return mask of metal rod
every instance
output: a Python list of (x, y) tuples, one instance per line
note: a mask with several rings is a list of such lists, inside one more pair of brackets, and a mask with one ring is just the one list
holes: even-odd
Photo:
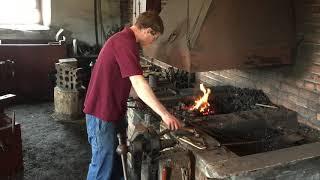
[(141, 4), (140, 0), (139, 1), (138, 3), (139, 9), (138, 8), (139, 12), (138, 10), (139, 16), (141, 12), (140, 7), (141, 9)]
[(13, 112), (12, 123), (12, 133), (14, 136), (15, 132), (15, 112)]
[(269, 105), (261, 104), (257, 103), (254, 105), (268, 108), (278, 109), (278, 107)]
[(191, 85), (191, 73), (188, 73), (188, 81), (187, 83), (188, 89)]
[(261, 141), (257, 140), (255, 141), (250, 141), (238, 142), (224, 143), (220, 144), (223, 146), (229, 146), (240, 145), (249, 144), (253, 144), (258, 143), (263, 141), (259, 140)]
[(190, 26), (189, 28), (190, 24), (189, 26), (190, 22), (190, 16), (189, 12), (190, 14), (190, 9), (189, 8), (190, 4), (189, 0), (187, 0), (187, 46), (189, 50), (191, 49), (190, 36), (190, 28), (189, 30)]
[(121, 155), (121, 159), (123, 166), (124, 180), (127, 180), (127, 173), (126, 167), (125, 163), (124, 165), (125, 161), (124, 155)]
[(166, 130), (161, 131), (159, 134), (160, 137), (171, 132), (169, 129), (164, 129)]
[(183, 137), (178, 137), (179, 140), (188, 144), (198, 149), (202, 150), (208, 148), (204, 145), (206, 144), (202, 144), (195, 142), (192, 141), (192, 140), (185, 136), (181, 136)]
[[(127, 180), (127, 166), (125, 156), (125, 154), (121, 153), (121, 158), (123, 170), (124, 180)], [(123, 145), (122, 138), (121, 134), (120, 133), (117, 135), (118, 139), (120, 145)]]
[(136, 0), (134, 0), (133, 3), (133, 13), (135, 20), (137, 18), (136, 15)]

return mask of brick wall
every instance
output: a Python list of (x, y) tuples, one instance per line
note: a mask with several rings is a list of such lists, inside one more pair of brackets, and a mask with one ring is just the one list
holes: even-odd
[(294, 64), (286, 67), (274, 67), (246, 70), (230, 70), (203, 72), (196, 75), (198, 79), (211, 85), (231, 85), (239, 87), (246, 87), (258, 89), (262, 89), (275, 104), (282, 105), (298, 112), (300, 121), (316, 128), (320, 129), (320, 0), (295, 0), (296, 12), (296, 17), (297, 41), (299, 45), (296, 52), (296, 56)]

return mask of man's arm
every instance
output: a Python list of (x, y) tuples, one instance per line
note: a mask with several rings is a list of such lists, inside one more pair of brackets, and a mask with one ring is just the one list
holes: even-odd
[(159, 115), (168, 127), (168, 128), (172, 130), (176, 130), (181, 127), (181, 124), (179, 120), (167, 111), (167, 110), (156, 97), (151, 88), (147, 82), (142, 75), (134, 75), (136, 76), (131, 76), (129, 77), (133, 87), (140, 99), (146, 103), (153, 110)]

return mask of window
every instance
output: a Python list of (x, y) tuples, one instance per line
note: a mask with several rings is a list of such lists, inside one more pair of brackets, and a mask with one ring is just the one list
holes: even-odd
[(40, 23), (40, 10), (38, 0), (0, 0), (0, 10), (0, 23), (3, 24), (36, 24)]
[(3, 27), (11, 26), (18, 27), (29, 27), (29, 29), (32, 25), (37, 26), (42, 25), (47, 26), (50, 24), (51, 14), (51, 10), (50, 3), (51, 5), (51, 0), (0, 0), (0, 25), (3, 29)]

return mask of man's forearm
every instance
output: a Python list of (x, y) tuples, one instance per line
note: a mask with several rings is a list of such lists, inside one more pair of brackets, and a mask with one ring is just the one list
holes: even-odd
[(144, 102), (150, 107), (159, 115), (163, 118), (168, 115), (168, 112), (164, 106), (162, 105), (153, 92), (151, 88), (147, 82), (142, 75), (138, 75), (134, 76), (131, 76), (130, 79), (131, 82), (133, 87), (140, 99)]

